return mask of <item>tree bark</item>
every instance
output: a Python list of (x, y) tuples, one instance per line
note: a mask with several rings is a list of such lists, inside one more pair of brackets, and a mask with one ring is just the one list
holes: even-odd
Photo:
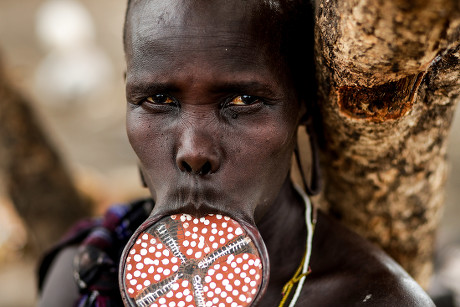
[(460, 13), (458, 0), (396, 0), (392, 1), (366, 0), (317, 0), (315, 12), (315, 48), (319, 91), (318, 106), (321, 119), (320, 129), (323, 133), (321, 145), (321, 162), (324, 178), (324, 188), (318, 202), (345, 224), (365, 237), (378, 244), (402, 265), (422, 286), (426, 287), (432, 270), (432, 259), (436, 229), (441, 217), (447, 169), (446, 158), (446, 140), (460, 92)]
[(66, 168), (55, 149), (45, 135), (27, 100), (7, 82), (5, 74), (0, 65), (0, 176), (4, 185), (5, 192), (9, 195), (19, 214), (28, 226), (30, 251), (34, 253), (40, 253), (58, 240), (74, 221), (89, 214), (89, 201), (83, 198), (76, 189)]

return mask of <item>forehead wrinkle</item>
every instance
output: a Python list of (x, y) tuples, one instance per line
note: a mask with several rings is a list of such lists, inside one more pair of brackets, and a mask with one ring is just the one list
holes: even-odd
[(143, 39), (135, 37), (137, 43), (130, 46), (132, 58), (128, 62), (128, 66), (133, 67), (137, 67), (141, 66), (150, 69), (155, 68), (150, 66), (165, 65), (178, 66), (194, 62), (200, 62), (200, 64), (219, 65), (219, 68), (227, 68), (227, 70), (240, 70), (250, 65), (257, 68), (263, 66), (265, 53), (257, 45), (254, 41), (249, 38), (230, 34), (226, 32), (221, 32), (197, 37), (191, 34), (168, 36), (161, 36), (155, 37), (152, 35)]
[[(194, 9), (193, 1), (162, 1), (142, 1), (137, 5), (133, 6), (130, 11), (129, 21), (136, 24), (136, 30), (142, 33), (151, 33), (160, 32), (165, 30), (190, 31), (193, 29), (197, 30), (196, 35), (205, 32), (209, 29), (213, 30), (217, 28), (233, 29), (245, 24), (249, 24), (248, 20), (253, 18), (245, 17), (234, 18), (234, 14), (228, 13), (230, 14), (214, 13), (205, 9)], [(212, 4), (214, 0), (210, 1), (205, 3)], [(212, 27), (208, 27), (212, 24)]]
[[(148, 42), (163, 39), (165, 40), (177, 38), (184, 41), (203, 41), (203, 42), (227, 40), (229, 43), (233, 40), (240, 44), (254, 45), (259, 38), (258, 35), (251, 34), (251, 23), (247, 22), (234, 21), (230, 20), (228, 23), (220, 24), (214, 23), (211, 27), (209, 24), (203, 25), (199, 23), (191, 23), (171, 22), (155, 21), (155, 18), (150, 18), (145, 20), (141, 17), (135, 19), (137, 25), (130, 24), (129, 31), (133, 41)], [(181, 19), (179, 17), (173, 19)]]

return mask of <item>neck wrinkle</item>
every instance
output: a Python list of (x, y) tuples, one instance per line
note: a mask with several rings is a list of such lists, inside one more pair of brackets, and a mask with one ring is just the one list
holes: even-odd
[(294, 188), (289, 178), (285, 182), (276, 200), (267, 213), (257, 225), (269, 253), (270, 265), (270, 283), (274, 286), (282, 286), (292, 277), (299, 265), (305, 252), (305, 248), (307, 232), (305, 222), (305, 205), (303, 200)]

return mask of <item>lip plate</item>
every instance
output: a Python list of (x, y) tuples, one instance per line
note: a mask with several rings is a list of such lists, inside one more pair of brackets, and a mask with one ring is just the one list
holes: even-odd
[[(262, 264), (262, 280), (259, 291), (253, 301), (252, 301), (250, 306), (256, 306), (265, 293), (268, 285), (270, 274), (270, 268), (268, 252), (260, 234), (256, 227), (243, 220), (234, 219), (246, 232), (254, 244), (259, 253)], [(124, 275), (125, 273), (126, 260), (131, 249), (140, 235), (163, 218), (172, 215), (157, 214), (151, 216), (139, 226), (137, 230), (133, 234), (123, 250), (119, 267), (119, 284), (122, 300), (125, 306), (133, 307), (137, 307), (127, 295)]]

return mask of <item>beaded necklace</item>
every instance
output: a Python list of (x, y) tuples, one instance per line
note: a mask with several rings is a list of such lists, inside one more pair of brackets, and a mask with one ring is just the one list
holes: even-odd
[(302, 197), (305, 203), (306, 208), (305, 211), (305, 218), (307, 230), (306, 249), (304, 255), (300, 264), (297, 270), (292, 278), (287, 282), (283, 288), (282, 293), (283, 297), (278, 307), (283, 307), (288, 299), (293, 288), (296, 283), (297, 287), (295, 291), (292, 299), (290, 303), (289, 302), (289, 307), (294, 307), (299, 297), (305, 281), (307, 275), (309, 275), (311, 271), (309, 267), (309, 263), (311, 255), (312, 245), (312, 241), (314, 230), (316, 223), (316, 216), (315, 212), (313, 212), (311, 203), (308, 197), (303, 190), (296, 185), (293, 185), (297, 191)]

